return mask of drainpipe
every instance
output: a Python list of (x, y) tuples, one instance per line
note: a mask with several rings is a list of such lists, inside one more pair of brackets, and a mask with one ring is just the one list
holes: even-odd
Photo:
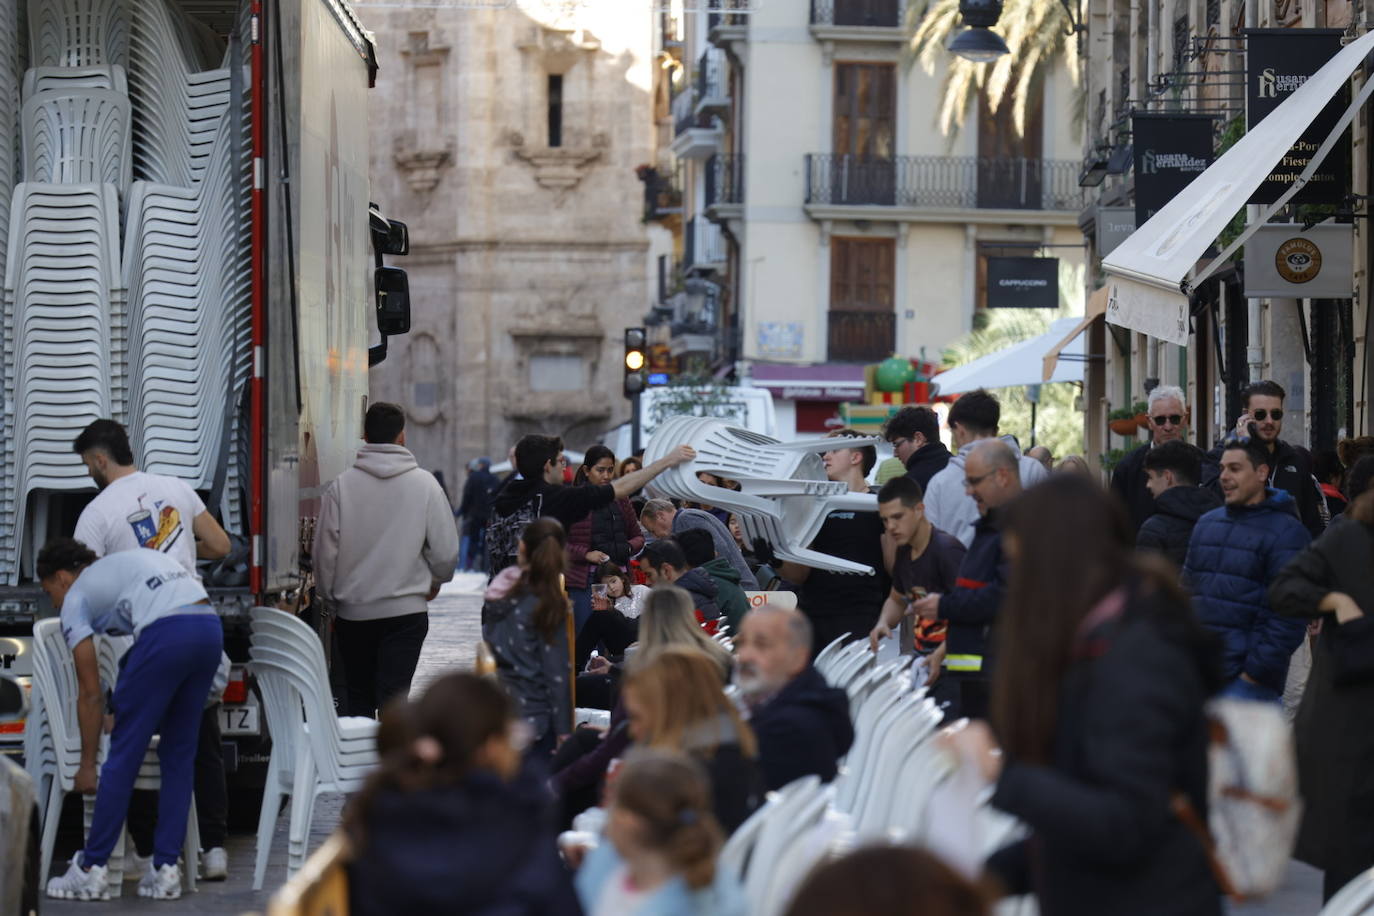
[[(1247, 302), (1247, 327), (1248, 333), (1247, 352), (1248, 377), (1251, 382), (1260, 380), (1262, 376), (1264, 356), (1264, 343), (1262, 323), (1262, 309), (1260, 300), (1251, 297)], [(1259, 27), (1258, 0), (1245, 0), (1245, 28), (1255, 28)], [(1247, 205), (1247, 224), (1253, 225), (1260, 217), (1262, 209), (1259, 205)]]

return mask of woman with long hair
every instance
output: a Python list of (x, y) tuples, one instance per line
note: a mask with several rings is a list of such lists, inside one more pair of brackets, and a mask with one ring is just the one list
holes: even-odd
[(515, 718), (511, 700), (498, 684), (465, 672), (441, 676), (417, 701), (395, 700), (384, 709), (378, 735), (379, 764), (345, 809), (342, 826), (351, 848), (349, 875), (350, 912), (359, 916), (388, 916), (395, 913), (477, 913), (578, 914), (568, 874), (559, 860), (542, 778), (522, 765), (519, 744), (526, 729)]
[(562, 585), (566, 543), (563, 528), (555, 518), (539, 518), (527, 526), (517, 546), (517, 564), (498, 573), (487, 587), (482, 613), (482, 633), (496, 660), (499, 678), (519, 704), (520, 713), (533, 728), (533, 753), (548, 755), (561, 737), (572, 732), (571, 662), (568, 637), (570, 606)]
[(1374, 792), (1374, 653), (1374, 582), (1369, 572), (1374, 553), (1374, 455), (1360, 458), (1347, 474), (1345, 494), (1351, 503), (1321, 536), (1277, 574), (1269, 593), (1272, 608), (1281, 615), (1321, 620), (1321, 627), (1312, 654), (1312, 665), (1295, 723), (1299, 784), (1304, 810), (1295, 857), (1325, 871), (1323, 891), (1327, 900), (1357, 875), (1374, 865), (1374, 808), (1366, 802)]
[(1184, 802), (1206, 822), (1208, 728), (1203, 703), (1221, 684), (1216, 642), (1198, 623), (1172, 572), (1131, 551), (1132, 535), (1125, 512), (1098, 485), (1077, 475), (1056, 475), (1028, 491), (1005, 509), (1003, 538), (1012, 569), (999, 623), (991, 700), (992, 727), (1001, 743), (997, 754), (989, 727), (978, 721), (953, 735), (952, 742), (997, 786), (991, 803), (1025, 822), (1032, 836), (993, 855), (988, 868), (1011, 893), (1036, 892), (1043, 916), (1082, 914), (1212, 916), (1221, 912), (1219, 893), (1202, 842), (1173, 810)]
[(766, 790), (757, 762), (757, 744), (754, 735), (722, 688), (717, 662), (696, 648), (666, 647), (632, 666), (626, 678), (623, 695), (630, 733), (637, 746), (685, 754), (694, 757), (705, 766), (712, 780), (715, 815), (727, 832), (732, 832), (758, 807)]
[(623, 665), (605, 663), (597, 667), (595, 675), (579, 675), (579, 697), (583, 692), (582, 685), (594, 677), (605, 681), (605, 685), (591, 685), (605, 696), (612, 711), (608, 728), (603, 734), (588, 727), (579, 728), (555, 755), (553, 785), (562, 800), (565, 823), (578, 812), (596, 803), (598, 788), (610, 762), (627, 750), (631, 740), (621, 684), (623, 669), (642, 667), (663, 651), (674, 648), (695, 650), (705, 654), (715, 665), (718, 688), (729, 683), (733, 658), (724, 647), (707, 637), (696, 620), (691, 597), (677, 586), (660, 586), (648, 592), (640, 619), (639, 640)]
[(575, 882), (585, 912), (591, 916), (742, 916), (748, 911), (736, 877), (716, 867), (716, 858), (723, 844), (722, 830), (711, 810), (711, 786), (699, 763), (681, 755), (651, 751), (636, 751), (617, 775), (611, 796), (603, 841), (582, 865)]
[[(577, 660), (579, 667), (605, 639), (617, 641), (624, 630), (617, 619), (605, 617), (614, 611), (608, 600), (591, 595), (591, 587), (596, 568), (608, 562), (624, 568), (643, 548), (645, 539), (637, 516), (628, 499), (621, 498), (592, 511), (568, 529), (566, 585), (573, 603), (578, 635)], [(615, 456), (609, 448), (598, 444), (588, 448), (573, 484), (599, 486), (612, 483), (616, 469)], [(597, 625), (589, 625), (594, 619)]]

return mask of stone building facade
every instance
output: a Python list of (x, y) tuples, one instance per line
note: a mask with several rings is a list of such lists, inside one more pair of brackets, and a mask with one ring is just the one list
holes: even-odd
[(629, 404), (621, 394), (623, 328), (640, 324), (652, 301), (650, 235), (665, 231), (646, 226), (636, 202), (644, 192), (634, 170), (654, 158), (651, 4), (573, 4), (560, 0), (520, 0), (501, 10), (383, 2), (358, 5), (358, 14), (374, 33), (381, 67), (371, 98), (372, 196), (389, 216), (409, 223), (412, 254), (396, 263), (409, 272), (413, 314), (411, 334), (391, 339), (388, 359), (371, 370), (371, 398), (399, 402), (408, 412), (408, 443), (424, 467), (443, 470), (453, 492), (468, 459), (485, 454), (500, 462), (517, 438), (532, 431), (562, 435), (570, 448), (584, 449), (606, 429), (628, 419)]

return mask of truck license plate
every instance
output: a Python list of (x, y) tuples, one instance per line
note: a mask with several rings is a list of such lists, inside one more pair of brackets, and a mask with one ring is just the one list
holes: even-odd
[(255, 706), (236, 706), (222, 706), (219, 712), (221, 732), (224, 735), (256, 735), (260, 733), (259, 716), (259, 708)]

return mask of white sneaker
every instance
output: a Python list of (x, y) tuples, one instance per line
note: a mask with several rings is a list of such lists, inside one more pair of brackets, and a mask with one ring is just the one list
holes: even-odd
[(148, 898), (166, 900), (178, 900), (182, 892), (181, 873), (178, 865), (164, 865), (160, 867), (150, 866), (138, 885), (138, 896)]
[(80, 864), (80, 852), (72, 859), (68, 870), (64, 875), (50, 879), (47, 884), (47, 895), (51, 898), (87, 901), (96, 900), (110, 900), (110, 895), (107, 879), (107, 866), (93, 866), (88, 869), (83, 869)]
[(226, 850), (222, 847), (214, 847), (205, 851), (202, 857), (202, 875), (205, 880), (214, 881), (221, 881), (226, 879), (228, 874), (228, 863)]
[(144, 858), (133, 851), (126, 858), (125, 868), (123, 874), (123, 882), (131, 883), (140, 881), (151, 867), (153, 860), (152, 854)]

